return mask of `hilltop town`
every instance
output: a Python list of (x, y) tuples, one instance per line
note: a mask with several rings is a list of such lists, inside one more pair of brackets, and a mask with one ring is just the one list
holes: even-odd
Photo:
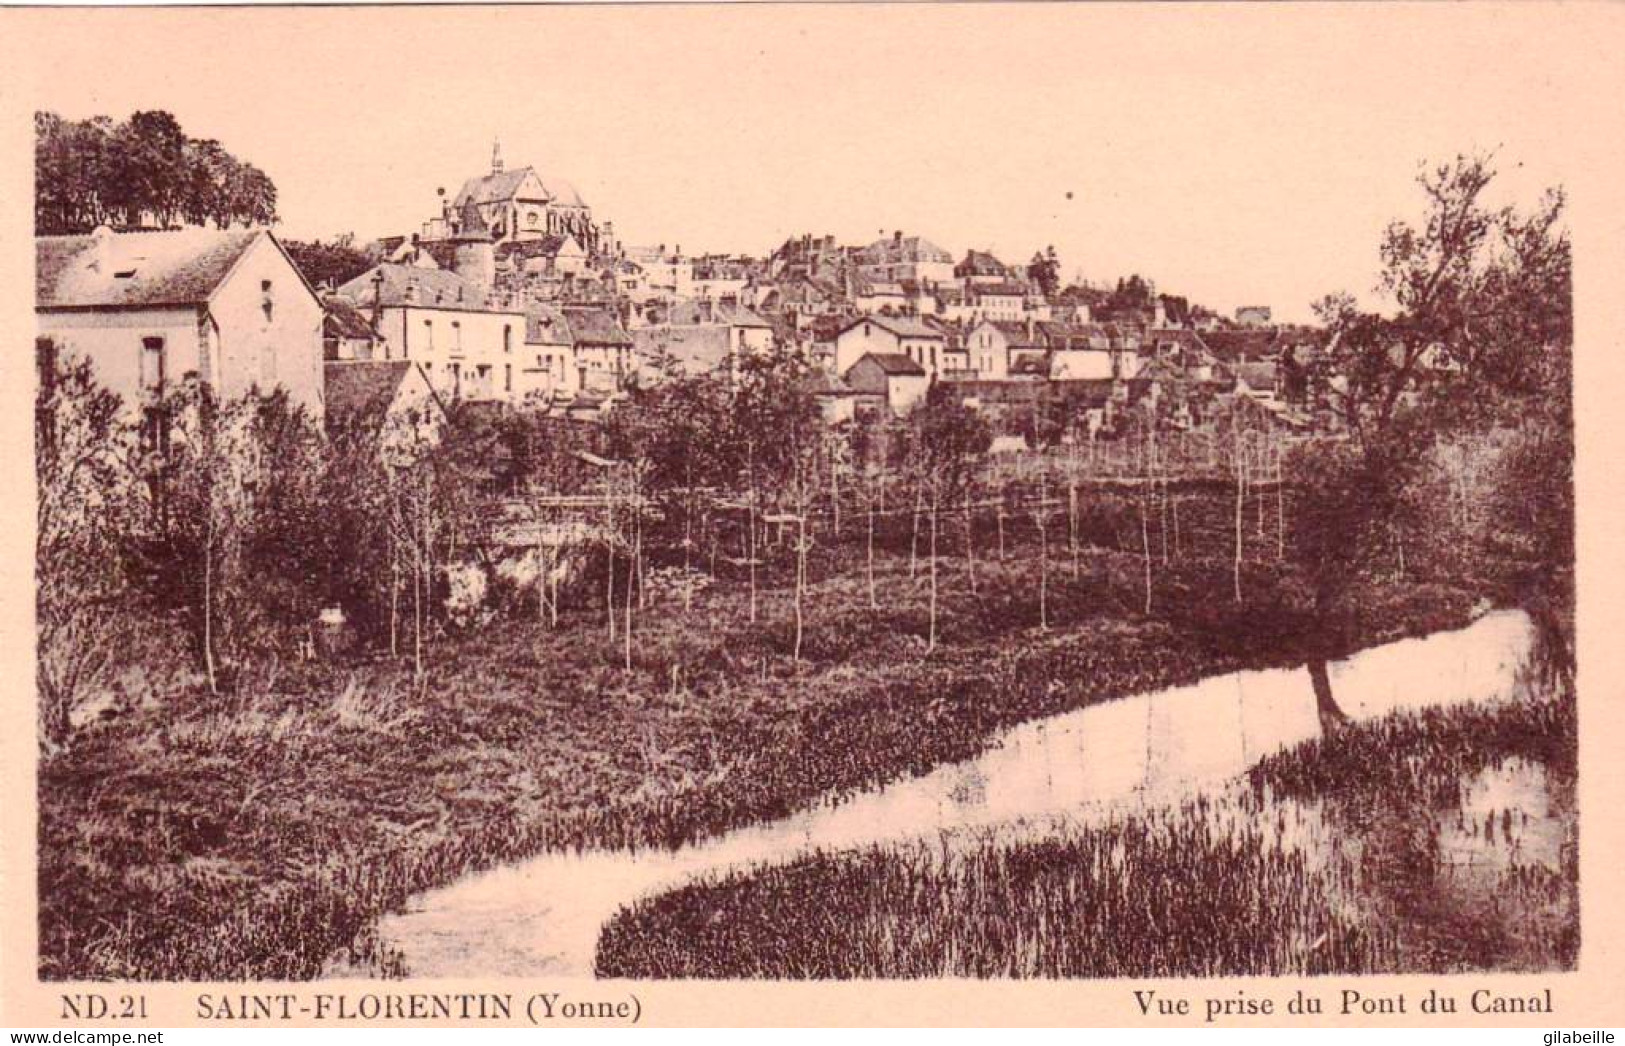
[[(1109, 288), (1062, 283), (1053, 247), (1021, 262), (969, 247), (956, 255), (926, 237), (898, 230), (867, 243), (839, 244), (829, 235), (796, 236), (760, 254), (686, 254), (681, 246), (626, 244), (572, 183), (528, 166), (508, 167), (496, 146), (488, 173), (468, 178), (418, 229), (363, 245), (367, 268), (340, 281), (277, 263), (277, 250), (264, 250), (257, 295), (276, 332), (254, 331), (263, 359), (197, 356), (194, 337), (145, 334), (130, 343), (141, 364), (103, 368), (110, 387), (132, 401), (188, 374), (210, 376), (229, 393), (279, 383), (315, 414), (393, 411), (428, 401), (474, 403), (583, 421), (599, 421), (631, 392), (669, 375), (731, 372), (746, 358), (789, 354), (812, 365), (819, 408), (830, 423), (905, 416), (933, 391), (984, 414), (1005, 449), (1032, 445), (1034, 415), (1052, 419), (1069, 439), (1110, 439), (1120, 433), (1127, 410), (1150, 403), (1170, 431), (1201, 430), (1242, 397), (1275, 429), (1296, 433), (1335, 428), (1339, 419), (1311, 379), (1329, 336), (1319, 329), (1273, 323), (1269, 306), (1242, 307), (1230, 318), (1163, 292), (1137, 274)], [(142, 229), (40, 239), (40, 334), (56, 342), (106, 345), (103, 309), (111, 302), (172, 311), (180, 279), (194, 295), (214, 295), (256, 233), (245, 229)], [(321, 342), (275, 318), (273, 299), (307, 312), (313, 299), (322, 313)], [(218, 309), (201, 340), (242, 341)]]

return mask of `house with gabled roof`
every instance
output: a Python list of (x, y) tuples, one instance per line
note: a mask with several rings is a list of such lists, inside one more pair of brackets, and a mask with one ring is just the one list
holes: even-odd
[(916, 360), (906, 354), (893, 352), (871, 352), (865, 354), (841, 375), (845, 383), (861, 400), (865, 398), (882, 400), (894, 415), (903, 416), (922, 401), (929, 390), (932, 378)]
[(332, 437), (377, 440), (384, 447), (437, 440), (446, 420), (446, 408), (420, 363), (407, 360), (332, 360), (324, 365), (327, 433)]
[(186, 380), (200, 380), (228, 400), (256, 388), (266, 392), (279, 387), (321, 422), (323, 403), (323, 303), (269, 229), (189, 229), (116, 233), (103, 225), (88, 235), (36, 237), (36, 349), (42, 363), (68, 355), (88, 358), (98, 381), (137, 411)]
[(945, 365), (943, 357), (948, 346), (948, 339), (942, 331), (915, 318), (903, 316), (870, 315), (853, 318), (844, 324), (835, 337), (835, 364), (837, 373), (843, 374), (863, 356), (872, 353), (901, 355), (914, 361), (928, 374), (937, 374)]
[(494, 253), (490, 235), (471, 206), (455, 241), (456, 272), (422, 264), (382, 263), (341, 286), (337, 292), (371, 314), (374, 328), (385, 338), (385, 358), (412, 360), (421, 364), (437, 390), (448, 400), (514, 400), (517, 352), (527, 332), (524, 312), (501, 304), (493, 293)]

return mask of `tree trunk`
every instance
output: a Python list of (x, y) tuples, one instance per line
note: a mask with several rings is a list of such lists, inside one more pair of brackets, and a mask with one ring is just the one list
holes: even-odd
[(835, 544), (839, 545), (841, 522), (840, 490), (839, 483), (839, 462), (836, 454), (832, 451), (830, 457), (831, 499), (832, 511), (832, 522)]
[(876, 511), (872, 499), (869, 505), (866, 551), (866, 561), (869, 603), (870, 609), (878, 609), (876, 593), (875, 564), (875, 545)]
[(1336, 703), (1332, 689), (1326, 659), (1318, 658), (1309, 662), (1307, 666), (1310, 674), (1317, 707), (1317, 712), (1323, 732), (1330, 735), (1349, 723), (1350, 718)]
[(1148, 526), (1148, 513), (1143, 496), (1140, 505), (1140, 514), (1142, 537), (1142, 549), (1144, 584), (1144, 613), (1150, 615), (1152, 604), (1152, 570)]
[(797, 554), (797, 562), (794, 593), (794, 621), (795, 627), (793, 660), (800, 663), (804, 631), (803, 601), (805, 586), (807, 547), (806, 512), (804, 507), (798, 519)]
[(1070, 551), (1072, 575), (1074, 579), (1078, 578), (1080, 571), (1080, 561), (1077, 528), (1077, 488), (1075, 478), (1070, 478), (1068, 486), (1068, 536)]
[(1242, 602), (1241, 574), (1243, 551), (1243, 520), (1246, 478), (1246, 469), (1242, 454), (1242, 446), (1238, 428), (1236, 443), (1236, 492), (1234, 526), (1235, 544), (1233, 570), (1233, 598), (1236, 603)]
[(1044, 497), (1041, 492), (1037, 521), (1040, 539), (1040, 630), (1048, 631), (1047, 604), (1048, 575), (1047, 546), (1047, 526), (1042, 517)]
[(641, 535), (640, 524), (635, 524), (632, 554), (632, 563), (629, 567), (624, 604), (624, 616), (623, 638), (624, 650), (624, 667), (626, 672), (630, 673), (632, 669), (632, 657), (634, 589), (640, 587), (636, 584), (637, 578), (637, 564), (641, 557)]
[(1276, 449), (1275, 469), (1277, 512), (1277, 561), (1284, 561), (1285, 520), (1284, 479), (1279, 445)]
[(916, 576), (917, 564), (917, 549), (920, 525), (920, 518), (923, 501), (923, 491), (916, 480), (915, 487), (915, 498), (911, 522), (911, 535), (909, 573), (911, 579)]
[(929, 567), (929, 630), (927, 652), (935, 651), (937, 634), (938, 592), (937, 559), (938, 519), (940, 500), (934, 485), (931, 508), (929, 539), (930, 562)]
[(977, 593), (977, 584), (976, 563), (974, 547), (974, 527), (972, 505), (972, 493), (970, 481), (966, 481), (964, 500), (964, 514), (965, 522), (967, 570), (970, 588), (973, 595)]

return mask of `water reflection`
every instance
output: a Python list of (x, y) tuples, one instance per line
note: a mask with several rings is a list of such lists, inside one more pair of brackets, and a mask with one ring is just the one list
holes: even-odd
[[(858, 795), (827, 800), (790, 817), (664, 853), (603, 851), (548, 855), (476, 876), (414, 899), (409, 911), (385, 920), (380, 931), (415, 976), (568, 974), (590, 976), (598, 929), (615, 910), (637, 897), (681, 884), (697, 875), (792, 859), (807, 852), (928, 839), (946, 849), (991, 832), (1013, 844), (1044, 837), (1061, 829), (1211, 794), (1215, 816), (1241, 819), (1308, 853), (1334, 852), (1346, 842), (1316, 804), (1296, 803), (1267, 810), (1245, 808), (1224, 785), (1270, 754), (1318, 736), (1335, 721), (1377, 717), (1398, 709), (1504, 699), (1513, 694), (1531, 640), (1531, 624), (1523, 613), (1500, 611), (1458, 631), (1390, 643), (1325, 666), (1231, 673), (1186, 686), (1085, 708), (1011, 729), (981, 756)], [(1533, 786), (1508, 764), (1512, 778), (1472, 783), (1474, 822), (1482, 808), (1508, 809), (1510, 789)], [(1522, 826), (1502, 850), (1547, 847)], [(1484, 847), (1466, 844), (1461, 851), (1478, 854)], [(1446, 849), (1463, 844), (1440, 836)]]

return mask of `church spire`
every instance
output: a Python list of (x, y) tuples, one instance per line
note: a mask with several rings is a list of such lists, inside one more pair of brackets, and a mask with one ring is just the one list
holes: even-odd
[(491, 170), (493, 175), (502, 173), (504, 168), (501, 153), (499, 139), (494, 139), (491, 166)]

